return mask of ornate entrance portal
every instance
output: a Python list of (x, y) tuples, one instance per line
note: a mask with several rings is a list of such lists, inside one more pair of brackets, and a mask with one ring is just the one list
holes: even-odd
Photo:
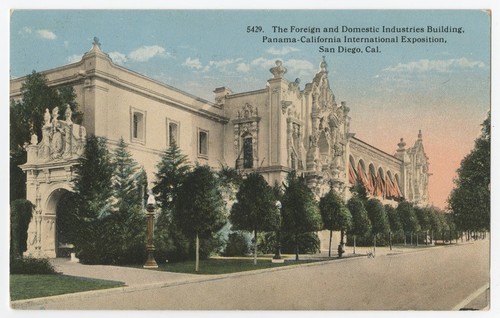
[(58, 107), (53, 108), (52, 115), (47, 108), (44, 117), (45, 122), (42, 128), (42, 139), (39, 143), (36, 135), (32, 136), (30, 145), (27, 146), (27, 163), (19, 167), (26, 173), (26, 182), (27, 188), (26, 199), (35, 204), (33, 216), (28, 228), (28, 238), (26, 255), (37, 257), (57, 257), (58, 243), (56, 226), (58, 206), (60, 201), (72, 190), (72, 183), (74, 166), (78, 164), (78, 158), (83, 154), (86, 134), (85, 128), (72, 122), (70, 109), (67, 105), (65, 120), (58, 120)]

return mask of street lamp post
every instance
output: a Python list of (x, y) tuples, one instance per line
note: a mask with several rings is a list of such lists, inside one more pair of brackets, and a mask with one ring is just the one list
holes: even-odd
[(146, 208), (147, 228), (147, 237), (146, 250), (148, 254), (147, 260), (143, 267), (147, 269), (154, 269), (159, 268), (154, 258), (154, 253), (155, 249), (153, 241), (154, 235), (154, 214), (156, 207), (156, 202), (154, 197), (150, 192), (147, 202)]
[(276, 253), (273, 257), (272, 259), (272, 263), (283, 263), (284, 261), (285, 260), (281, 258), (281, 211), (282, 205), (280, 201), (276, 201), (275, 205), (278, 210), (278, 221), (277, 240)]

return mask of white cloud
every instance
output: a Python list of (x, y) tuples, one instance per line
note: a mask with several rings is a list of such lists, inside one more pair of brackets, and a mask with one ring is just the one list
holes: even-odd
[(286, 61), (283, 65), (288, 69), (290, 73), (305, 73), (309, 74), (314, 73), (315, 69), (314, 65), (310, 62), (306, 60), (303, 60), (291, 59)]
[(82, 58), (83, 55), (81, 54), (75, 54), (73, 55), (68, 57), (67, 60), (68, 63), (74, 63), (79, 62)]
[(52, 31), (44, 29), (39, 29), (41, 30), (37, 30), (36, 32), (40, 38), (50, 40), (54, 40), (58, 37)]
[(129, 54), (129, 58), (134, 61), (140, 62), (144, 62), (156, 56), (160, 56), (164, 57), (169, 55), (169, 54), (163, 47), (156, 45), (152, 45), (154, 46), (143, 46), (133, 51)]
[(276, 60), (274, 59), (266, 59), (262, 57), (258, 57), (260, 58), (255, 59), (251, 62), (251, 66), (252, 65), (267, 69), (268, 68), (274, 67), (276, 64)]
[(222, 73), (229, 73), (234, 72), (234, 65), (236, 65), (236, 70), (240, 71), (245, 69), (245, 64), (249, 70), (249, 67), (246, 63), (237, 63), (244, 60), (241, 58), (231, 59), (217, 60), (219, 61), (213, 60), (209, 61), (205, 66), (198, 58), (192, 58), (188, 57), (182, 64), (182, 65), (190, 68), (200, 72), (207, 72), (211, 70), (216, 70)]
[(114, 63), (119, 64), (124, 64), (128, 60), (125, 54), (115, 51), (113, 52), (109, 52), (108, 54)]
[(250, 71), (250, 65), (245, 63), (239, 63), (237, 66), (236, 70), (239, 72), (246, 73)]
[(26, 27), (26, 26), (22, 28), (19, 32), (19, 34), (30, 34), (32, 33), (32, 29), (28, 27)]
[(226, 66), (242, 61), (242, 58), (239, 58), (235, 59), (227, 59), (219, 61), (211, 61), (209, 62), (209, 66), (212, 67), (212, 66), (219, 69), (225, 69), (226, 67)]
[(472, 61), (466, 58), (462, 58), (458, 59), (436, 60), (422, 59), (417, 61), (413, 61), (405, 64), (401, 63), (396, 65), (385, 68), (384, 71), (391, 72), (416, 72), (420, 73), (433, 71), (442, 72), (448, 72), (454, 69), (459, 68), (466, 69), (483, 68), (487, 65), (481, 61)]
[[(22, 35), (25, 34), (31, 34), (35, 33), (39, 38), (49, 40), (55, 40), (57, 37), (55, 33), (49, 30), (45, 29), (41, 29), (33, 30), (32, 28), (25, 26), (18, 33)], [(66, 44), (67, 40), (66, 42), (65, 40), (65, 46)]]
[(278, 48), (272, 47), (265, 51), (268, 53), (275, 55), (285, 55), (289, 53), (294, 52), (301, 51), (297, 48), (291, 47), (286, 47)]
[(182, 65), (190, 68), (199, 70), (199, 69), (203, 68), (201, 61), (200, 62), (199, 58), (191, 59), (193, 58), (188, 57), (182, 64)]
[(152, 77), (157, 80), (164, 83), (171, 83), (175, 81), (175, 78), (171, 76), (173, 75), (170, 73), (161, 72), (158, 74), (153, 74)]

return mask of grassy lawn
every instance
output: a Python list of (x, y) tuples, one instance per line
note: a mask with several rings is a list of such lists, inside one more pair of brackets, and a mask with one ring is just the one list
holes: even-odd
[(253, 258), (212, 258), (205, 260), (200, 260), (200, 268), (199, 272), (195, 272), (195, 261), (189, 261), (174, 263), (159, 264), (159, 270), (173, 272), (193, 274), (225, 274), (246, 271), (279, 267), (307, 263), (316, 262), (319, 260), (299, 260), (298, 262), (294, 260), (287, 260), (283, 263), (272, 263), (270, 258), (264, 259), (258, 259), (257, 265), (253, 265)]
[(121, 282), (99, 280), (63, 275), (56, 274), (54, 275), (10, 275), (10, 290), (11, 300), (18, 300), (58, 295), (93, 290), (110, 288), (122, 286), (125, 284)]

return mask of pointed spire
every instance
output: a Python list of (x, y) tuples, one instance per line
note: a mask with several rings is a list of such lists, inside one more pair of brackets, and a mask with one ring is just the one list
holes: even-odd
[(422, 133), (420, 129), (418, 135), (418, 140), (422, 140)]

